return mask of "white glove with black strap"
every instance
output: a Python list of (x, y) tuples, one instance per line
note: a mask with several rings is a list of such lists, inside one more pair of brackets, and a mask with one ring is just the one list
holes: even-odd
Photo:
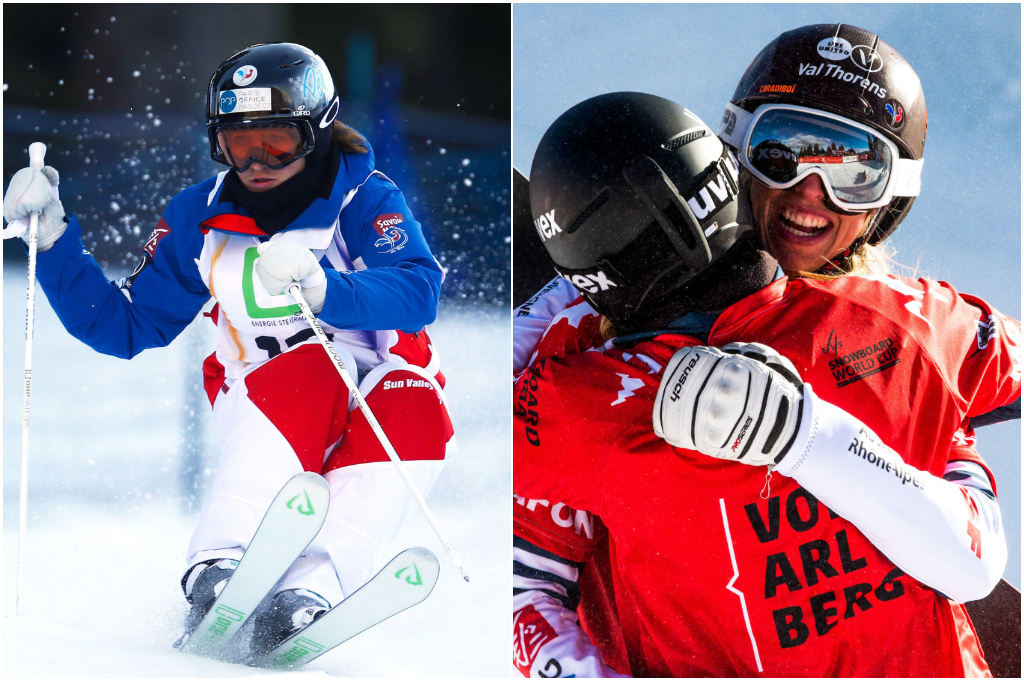
[(655, 401), (653, 419), (655, 433), (674, 446), (698, 451), (709, 456), (754, 465), (776, 464), (789, 450), (800, 426), (803, 384), (792, 362), (765, 345), (753, 343), (732, 343), (721, 348), (698, 346), (680, 349), (667, 364)]
[[(802, 384), (791, 364), (768, 347), (757, 344), (730, 344), (723, 348), (695, 347), (680, 349), (668, 363), (654, 405), (655, 432), (673, 446), (694, 449), (706, 455), (753, 464), (775, 464), (773, 471), (793, 479), (832, 511), (855, 525), (872, 543), (907, 574), (959, 602), (981, 599), (993, 589), (1005, 569), (1007, 551), (1000, 511), (991, 488), (976, 482), (959, 485), (910, 466), (858, 419), (816, 395), (809, 384)], [(984, 469), (967, 461), (954, 461), (958, 467), (973, 466), (983, 478)]]
[(3, 214), (8, 225), (3, 231), (3, 239), (21, 236), (27, 243), (29, 239), (29, 217), (31, 213), (39, 213), (37, 232), (37, 251), (42, 252), (48, 250), (60, 237), (66, 229), (65, 213), (58, 194), (59, 174), (53, 167), (47, 166), (41, 169), (23, 168), (13, 176), (4, 197), (3, 204)]
[(258, 250), (259, 256), (255, 263), (255, 270), (266, 290), (273, 295), (279, 295), (286, 292), (289, 287), (297, 282), (302, 288), (302, 295), (314, 313), (319, 313), (322, 309), (325, 301), (327, 285), (326, 276), (316, 257), (309, 249), (284, 241), (272, 241), (259, 245)]

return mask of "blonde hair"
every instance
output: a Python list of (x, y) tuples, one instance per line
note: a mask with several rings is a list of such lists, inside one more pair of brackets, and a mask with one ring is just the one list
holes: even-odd
[(369, 149), (365, 140), (358, 132), (340, 121), (336, 120), (333, 124), (331, 139), (332, 147), (336, 148), (344, 153), (356, 153), (363, 154), (368, 153)]
[(798, 270), (784, 272), (791, 278), (805, 278), (819, 280), (828, 280), (848, 275), (879, 276), (893, 274), (897, 268), (907, 269), (895, 261), (895, 250), (887, 241), (877, 245), (863, 244), (848, 256), (833, 261), (833, 267), (826, 272), (813, 272)]
[(605, 316), (601, 315), (599, 325), (599, 330), (602, 340), (606, 342), (620, 335), (621, 335), (615, 327), (612, 321)]

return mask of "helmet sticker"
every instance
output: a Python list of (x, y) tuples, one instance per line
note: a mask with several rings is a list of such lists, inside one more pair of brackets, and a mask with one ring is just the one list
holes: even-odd
[(303, 93), (305, 96), (317, 98), (324, 96), (325, 92), (325, 88), (323, 76), (319, 69), (312, 67), (308, 67), (304, 73), (303, 82)]
[(844, 60), (851, 54), (852, 48), (851, 44), (847, 40), (837, 37), (829, 37), (818, 42), (817, 47), (818, 54), (823, 58), (836, 61)]
[(323, 129), (332, 124), (337, 117), (340, 107), (340, 99), (336, 97), (332, 101), (319, 124), (319, 128)]
[(884, 65), (881, 55), (874, 49), (865, 45), (858, 45), (852, 50), (851, 60), (855, 65), (864, 70), (870, 72), (875, 72), (881, 70)]
[(886, 89), (852, 71), (843, 70), (838, 64), (826, 64), (822, 62), (817, 65), (806, 63), (800, 63), (798, 72), (800, 76), (821, 76), (839, 79), (856, 87), (863, 88), (866, 93), (875, 95), (881, 99), (887, 96)]
[(766, 92), (779, 93), (794, 93), (796, 85), (783, 85), (767, 84), (761, 86), (759, 92), (762, 93)]
[(901, 130), (905, 123), (904, 109), (898, 100), (892, 99), (885, 104), (885, 109), (887, 114), (885, 121), (888, 126), (895, 131)]
[(271, 111), (271, 88), (242, 88), (244, 89), (222, 91), (219, 98), (218, 113), (223, 114), (258, 111)]
[(253, 82), (257, 76), (257, 70), (254, 66), (248, 65), (244, 65), (234, 71), (232, 80), (235, 85), (243, 87)]

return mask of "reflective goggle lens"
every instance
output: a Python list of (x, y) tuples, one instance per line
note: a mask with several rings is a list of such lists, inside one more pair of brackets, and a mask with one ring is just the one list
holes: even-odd
[(279, 169), (297, 158), (304, 149), (303, 138), (297, 126), (288, 124), (227, 127), (218, 130), (217, 135), (219, 146), (229, 164), (237, 169), (244, 169), (254, 160), (274, 169)]
[(752, 130), (746, 152), (748, 162), (755, 171), (774, 183), (785, 184), (813, 169), (820, 169), (827, 179), (837, 200), (855, 205), (878, 201), (883, 195), (893, 173), (894, 159), (890, 148), (882, 138), (865, 130), (834, 119), (793, 110), (768, 110), (757, 119)]

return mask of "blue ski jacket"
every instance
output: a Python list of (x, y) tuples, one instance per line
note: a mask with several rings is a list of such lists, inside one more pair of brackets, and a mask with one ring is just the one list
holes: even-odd
[(174, 196), (144, 248), (142, 260), (130, 276), (111, 283), (83, 244), (79, 222), (72, 215), (65, 233), (50, 249), (38, 255), (38, 282), (61, 321), (70, 334), (103, 353), (129, 359), (146, 348), (166, 346), (190, 323), (213, 296), (228, 324), (221, 323), (218, 359), (258, 363), (270, 325), (284, 327), (296, 321), (297, 306), (287, 304), (287, 295), (270, 296), (253, 275), (256, 245), (271, 238), (289, 240), (312, 249), (327, 274), (327, 297), (318, 318), (328, 327), (339, 330), (398, 330), (413, 333), (434, 320), (444, 273), (427, 246), (422, 230), (398, 188), (374, 167), (373, 150), (365, 154), (344, 154), (329, 200), (318, 198), (284, 230), (272, 236), (263, 233), (243, 207), (219, 200), (227, 170)]

